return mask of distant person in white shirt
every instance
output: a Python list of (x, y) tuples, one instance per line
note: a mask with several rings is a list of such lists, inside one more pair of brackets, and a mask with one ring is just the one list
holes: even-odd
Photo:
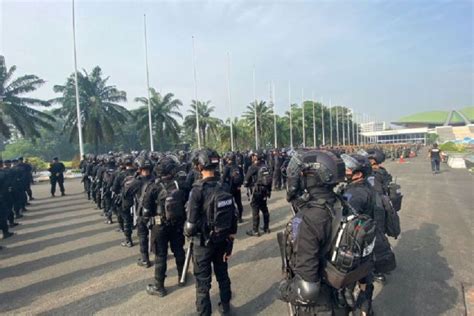
[(429, 158), (431, 158), (431, 166), (433, 174), (436, 174), (440, 172), (440, 164), (442, 152), (441, 151), (438, 147), (438, 144), (435, 143), (431, 149), (429, 151)]

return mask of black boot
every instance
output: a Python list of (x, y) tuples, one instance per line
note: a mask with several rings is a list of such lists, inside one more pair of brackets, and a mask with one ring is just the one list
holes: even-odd
[(150, 295), (155, 295), (161, 297), (163, 297), (167, 295), (167, 291), (165, 287), (164, 286), (164, 281), (160, 282), (158, 282), (154, 284), (149, 284), (146, 289), (146, 292)]
[(14, 233), (6, 231), (4, 231), (3, 234), (3, 239), (6, 239), (13, 236), (14, 234)]
[(132, 240), (130, 239), (126, 239), (128, 240), (123, 241), (121, 244), (122, 247), (126, 247), (130, 248), (134, 246), (132, 245), (134, 245)]
[(253, 237), (260, 237), (260, 232), (258, 231), (250, 230), (246, 232), (247, 235)]
[(227, 303), (219, 302), (218, 305), (219, 312), (224, 315), (225, 315), (229, 314), (230, 310), (230, 303)]
[(142, 254), (142, 257), (138, 259), (137, 265), (141, 267), (143, 267), (147, 268), (151, 267), (151, 263), (149, 259), (149, 255), (147, 254)]

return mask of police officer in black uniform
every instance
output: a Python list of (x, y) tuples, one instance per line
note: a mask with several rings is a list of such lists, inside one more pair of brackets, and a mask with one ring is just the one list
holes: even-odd
[(114, 213), (116, 206), (114, 202), (113, 204), (112, 191), (113, 183), (117, 173), (115, 157), (111, 155), (106, 158), (106, 166), (105, 170), (102, 175), (102, 182), (103, 198), (104, 212), (106, 217), (105, 224), (113, 224), (112, 215)]
[(64, 176), (63, 174), (65, 170), (65, 167), (63, 163), (59, 161), (58, 157), (54, 157), (49, 169), (47, 170), (51, 173), (50, 177), (51, 189), (51, 194), (53, 198), (55, 195), (56, 189), (56, 185), (57, 183), (60, 189), (61, 195), (61, 196), (65, 196), (64, 181)]
[(239, 223), (243, 223), (242, 217), (243, 211), (241, 187), (243, 183), (243, 172), (242, 168), (237, 165), (236, 160), (236, 155), (230, 151), (225, 157), (226, 164), (224, 167), (221, 179), (222, 184), (226, 185), (229, 189), (229, 191), (233, 196), (239, 212)]
[(369, 182), (373, 185), (374, 189), (380, 194), (387, 195), (389, 194), (389, 185), (392, 180), (392, 176), (390, 174), (382, 165), (385, 160), (385, 154), (381, 150), (377, 149), (370, 149), (366, 152), (368, 153), (368, 158), (371, 164), (372, 170), (372, 174), (369, 178)]
[(10, 237), (14, 234), (10, 232), (9, 233), (9, 229), (7, 221), (11, 211), (11, 204), (9, 210), (9, 204), (8, 202), (11, 198), (11, 187), (9, 174), (8, 170), (4, 169), (3, 161), (0, 159), (0, 229), (3, 234), (3, 240)]
[(270, 217), (267, 204), (267, 200), (271, 195), (271, 184), (266, 186), (259, 183), (258, 175), (261, 168), (267, 168), (265, 162), (265, 154), (260, 150), (252, 155), (253, 163), (248, 169), (244, 181), (244, 186), (251, 189), (252, 195), (250, 204), (252, 209), (253, 225), (253, 229), (246, 232), (247, 235), (256, 237), (260, 236), (259, 226), (260, 220), (260, 212), (262, 212), (263, 218), (263, 233), (270, 233), (269, 225)]
[(288, 227), (292, 227), (293, 233), (293, 252), (289, 254), (289, 262), (293, 277), (282, 281), (279, 287), (281, 299), (292, 304), (297, 310), (297, 315), (349, 315), (346, 302), (337, 295), (337, 291), (326, 282), (322, 274), (330, 248), (333, 225), (333, 218), (342, 218), (342, 208), (336, 208), (335, 204), (338, 198), (333, 190), (334, 186), (343, 181), (345, 174), (344, 163), (331, 152), (319, 150), (312, 150), (294, 155), (291, 160), (287, 169), (289, 181), (295, 178), (302, 178), (302, 181), (291, 183), (303, 185), (300, 189), (293, 189), (293, 192), (302, 192), (302, 195), (289, 194), (291, 203), (295, 199), (300, 199), (304, 202), (298, 203), (298, 214), (293, 218)]
[(133, 221), (133, 217), (131, 213), (131, 208), (135, 205), (134, 196), (137, 190), (125, 186), (127, 181), (132, 181), (135, 176), (137, 171), (134, 166), (133, 161), (133, 157), (130, 155), (125, 155), (123, 158), (123, 162), (125, 166), (125, 169), (119, 173), (114, 181), (113, 189), (112, 190), (119, 200), (120, 200), (121, 216), (123, 220), (123, 232), (125, 236), (125, 240), (120, 244), (124, 247), (133, 247), (132, 234)]
[[(390, 251), (390, 245), (385, 235), (385, 211), (379, 205), (377, 193), (367, 179), (372, 172), (371, 164), (365, 156), (358, 154), (347, 155), (347, 154), (341, 155), (346, 167), (346, 178), (347, 184), (343, 189), (343, 194), (344, 198), (358, 213), (367, 215), (376, 221), (376, 235), (374, 253), (375, 255), (376, 267), (378, 258), (388, 251)], [(358, 297), (357, 307), (362, 312), (369, 316), (373, 312), (372, 305), (374, 273), (360, 281), (360, 287), (361, 291)]]
[(225, 240), (219, 241), (215, 241), (211, 238), (207, 219), (206, 202), (208, 202), (219, 185), (219, 180), (215, 175), (215, 170), (219, 165), (219, 155), (214, 151), (209, 149), (199, 150), (194, 161), (202, 175), (202, 179), (193, 188), (190, 194), (187, 210), (188, 217), (185, 226), (184, 231), (186, 236), (194, 238), (195, 242), (193, 252), (194, 275), (196, 280), (196, 306), (198, 315), (211, 315), (212, 310), (210, 296), (209, 292), (211, 288), (212, 266), (219, 286), (220, 298), (219, 309), (224, 314), (230, 312), (231, 286), (231, 282), (228, 273), (228, 266), (227, 261), (231, 254), (235, 234), (237, 231), (237, 216)]
[[(155, 254), (155, 283), (148, 285), (146, 290), (148, 294), (162, 297), (166, 295), (167, 291), (164, 284), (166, 278), (168, 246), (169, 245), (174, 255), (178, 274), (178, 278), (182, 276), (185, 259), (184, 245), (185, 241), (183, 230), (186, 217), (185, 210), (185, 204), (187, 200), (187, 194), (186, 190), (182, 188), (183, 183), (177, 174), (180, 165), (177, 159), (170, 155), (161, 159), (155, 167), (157, 177), (155, 187), (149, 190), (144, 200), (144, 211), (155, 218), (153, 227), (151, 233), (151, 249)], [(185, 284), (179, 283), (180, 287)]]

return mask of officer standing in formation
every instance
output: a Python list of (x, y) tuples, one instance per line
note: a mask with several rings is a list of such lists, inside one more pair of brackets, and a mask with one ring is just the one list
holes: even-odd
[(56, 184), (58, 184), (61, 193), (61, 197), (65, 195), (64, 182), (64, 176), (63, 174), (65, 170), (65, 167), (63, 163), (59, 161), (58, 157), (54, 157), (52, 162), (48, 170), (50, 173), (51, 192), (51, 196), (54, 197), (55, 196), (56, 188)]
[(270, 233), (269, 225), (270, 217), (267, 204), (267, 199), (270, 198), (272, 189), (273, 178), (269, 169), (266, 165), (264, 152), (260, 150), (252, 155), (252, 164), (247, 170), (244, 181), (244, 186), (251, 189), (251, 199), (250, 204), (252, 209), (253, 229), (248, 231), (246, 235), (258, 237), (261, 235), (259, 226), (260, 220), (260, 212), (262, 212), (263, 218), (263, 227), (262, 229), (264, 233)]

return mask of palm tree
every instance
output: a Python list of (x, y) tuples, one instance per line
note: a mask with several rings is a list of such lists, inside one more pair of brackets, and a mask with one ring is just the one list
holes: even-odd
[(47, 107), (51, 105), (48, 101), (22, 96), (24, 94), (34, 91), (46, 82), (35, 75), (24, 75), (13, 80), (13, 75), (16, 70), (15, 64), (8, 69), (6, 65), (4, 56), (0, 55), (0, 134), (7, 139), (11, 137), (12, 131), (12, 125), (23, 137), (36, 138), (40, 137), (39, 128), (53, 129), (52, 122), (54, 122), (54, 117), (33, 108), (30, 106), (40, 106)]
[[(257, 135), (260, 146), (264, 147), (266, 143), (270, 140), (269, 135), (273, 135), (273, 110), (267, 106), (265, 101), (258, 101), (256, 106), (257, 118)], [(254, 132), (255, 120), (255, 102), (251, 102), (247, 107), (247, 111), (242, 115), (247, 121), (250, 127), (252, 126)], [(252, 133), (255, 135), (255, 132)]]
[(203, 146), (206, 146), (207, 139), (208, 135), (208, 131), (214, 134), (216, 137), (218, 133), (218, 126), (223, 122), (219, 119), (211, 116), (212, 112), (215, 110), (214, 106), (210, 106), (210, 101), (205, 102), (201, 101), (192, 100), (191, 109), (187, 111), (190, 114), (186, 116), (184, 122), (184, 126), (189, 130), (196, 131), (196, 107), (198, 112), (199, 118), (199, 130), (200, 136), (203, 142)]
[[(170, 143), (168, 140), (175, 142), (179, 141), (180, 126), (176, 118), (182, 119), (182, 115), (178, 108), (183, 105), (179, 99), (174, 99), (174, 96), (171, 92), (163, 96), (154, 89), (150, 87), (151, 114), (154, 134), (154, 138), (158, 148), (162, 150)], [(143, 139), (148, 139), (146, 136), (149, 131), (148, 114), (148, 98), (144, 97), (139, 97), (134, 100), (143, 105), (143, 106), (134, 111), (136, 120), (137, 128), (141, 133)]]
[[(97, 152), (100, 144), (105, 142), (112, 143), (117, 135), (121, 130), (121, 124), (125, 124), (129, 115), (128, 110), (117, 103), (126, 101), (126, 93), (117, 89), (115, 86), (108, 86), (107, 82), (110, 77), (102, 78), (102, 72), (100, 67), (96, 66), (89, 75), (84, 69), (82, 73), (78, 73), (79, 98), (80, 102), (81, 114), (82, 131), (85, 142), (92, 144)], [(55, 115), (58, 115), (65, 119), (63, 132), (69, 132), (69, 141), (72, 142), (78, 136), (75, 91), (75, 77), (72, 73), (65, 85), (55, 85), (53, 89), (55, 93), (62, 93), (61, 97), (56, 98), (50, 101), (63, 105), (62, 107), (53, 111)]]

